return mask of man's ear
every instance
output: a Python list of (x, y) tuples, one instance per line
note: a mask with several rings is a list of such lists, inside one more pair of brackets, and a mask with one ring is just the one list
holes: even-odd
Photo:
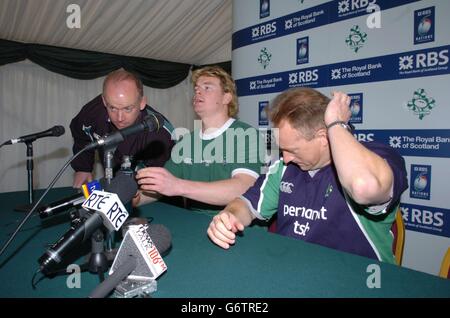
[(145, 107), (147, 103), (147, 98), (148, 97), (144, 96), (142, 98), (139, 106), (140, 110), (143, 110)]
[(223, 102), (224, 105), (228, 105), (230, 104), (232, 100), (232, 96), (231, 93), (227, 92), (229, 93), (224, 93)]
[(102, 96), (102, 101), (104, 106), (107, 107), (107, 104), (103, 95), (102, 93), (101, 98)]
[(320, 141), (323, 146), (327, 146), (329, 142), (328, 141), (328, 136), (326, 128), (322, 128), (317, 131), (316, 132), (315, 137), (320, 139)]

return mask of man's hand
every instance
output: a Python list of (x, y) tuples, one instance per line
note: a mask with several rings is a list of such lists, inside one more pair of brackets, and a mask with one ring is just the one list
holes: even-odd
[(156, 167), (147, 167), (149, 168), (140, 169), (136, 175), (136, 178), (141, 190), (152, 192), (156, 192), (163, 195), (170, 196), (177, 196), (182, 195), (182, 191), (181, 180), (177, 178), (164, 168)]
[(240, 222), (236, 216), (229, 212), (225, 210), (216, 215), (213, 219), (208, 228), (207, 233), (210, 239), (216, 244), (225, 249), (229, 249), (230, 245), (235, 243), (236, 232), (244, 230), (244, 225)]
[(80, 172), (75, 172), (74, 176), (73, 187), (74, 188), (81, 188), (82, 185), (93, 180), (93, 176), (92, 173), (79, 171)]
[(332, 92), (332, 98), (327, 107), (324, 117), (324, 121), (326, 126), (327, 126), (336, 121), (341, 121), (346, 123), (350, 120), (351, 112), (349, 106), (351, 100), (349, 96), (342, 92)]

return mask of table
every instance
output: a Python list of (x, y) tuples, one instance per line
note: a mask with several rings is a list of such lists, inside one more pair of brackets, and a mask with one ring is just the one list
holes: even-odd
[[(212, 217), (163, 203), (157, 202), (140, 208), (135, 212), (141, 216), (152, 217), (155, 224), (163, 224), (170, 230), (172, 237), (172, 249), (164, 259), (169, 269), (158, 280), (158, 287), (152, 298), (262, 298), (337, 297), (429, 297), (450, 298), (450, 281), (435, 276), (335, 250), (270, 233), (262, 226), (253, 226), (247, 229), (230, 250), (223, 250), (210, 241), (205, 232)], [(31, 286), (31, 280), (38, 267), (37, 259), (45, 252), (48, 244), (52, 244), (70, 228), (67, 213), (50, 218), (44, 222), (36, 215), (30, 219), (0, 259), (0, 297), (87, 297), (99, 282), (99, 276), (87, 272), (81, 274), (81, 288), (67, 288), (68, 275), (46, 278), (39, 282), (35, 291)], [(24, 212), (14, 212), (12, 208), (27, 201), (27, 192), (0, 193), (0, 244), (4, 244), (24, 216)], [(60, 187), (51, 191), (45, 201), (50, 202), (67, 196), (75, 190)], [(369, 288), (367, 282), (379, 268), (380, 288)], [(83, 262), (83, 258), (79, 258), (77, 262)]]

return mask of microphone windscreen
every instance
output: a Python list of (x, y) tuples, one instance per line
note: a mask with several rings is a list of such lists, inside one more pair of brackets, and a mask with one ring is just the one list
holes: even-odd
[(126, 174), (119, 171), (116, 175), (111, 181), (111, 183), (104, 186), (105, 191), (117, 194), (122, 202), (124, 204), (128, 203), (134, 197), (138, 190), (138, 186), (136, 181), (132, 175)]
[(60, 136), (64, 134), (65, 132), (65, 128), (63, 126), (59, 125), (52, 127), (52, 132), (53, 136)]
[(166, 256), (168, 253), (171, 247), (172, 243), (172, 237), (170, 232), (164, 225), (160, 224), (149, 224), (147, 230), (147, 231), (161, 256)]
[(144, 121), (149, 131), (156, 131), (163, 127), (164, 123), (164, 118), (161, 114), (157, 113), (153, 113), (145, 117)]

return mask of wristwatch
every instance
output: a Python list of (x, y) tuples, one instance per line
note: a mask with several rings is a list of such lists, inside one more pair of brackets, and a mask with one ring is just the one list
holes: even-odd
[(353, 129), (352, 129), (351, 125), (343, 121), (335, 121), (333, 122), (327, 126), (326, 125), (327, 130), (336, 125), (339, 125), (344, 128), (350, 132), (352, 132)]

